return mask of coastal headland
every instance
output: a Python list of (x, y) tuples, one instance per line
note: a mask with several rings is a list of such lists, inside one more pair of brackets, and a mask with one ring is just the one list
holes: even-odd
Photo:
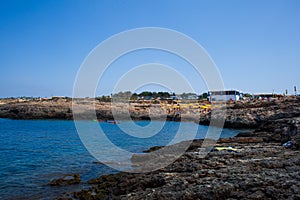
[[(300, 97), (287, 97), (287, 98), (265, 101), (260, 100), (245, 102), (231, 102), (227, 104), (225, 127), (238, 128), (250, 128), (254, 131), (243, 132), (232, 138), (220, 139), (212, 151), (203, 158), (200, 154), (203, 140), (195, 140), (184, 154), (172, 164), (159, 170), (142, 174), (121, 173), (101, 176), (88, 181), (89, 188), (64, 194), (57, 199), (300, 199)], [(0, 100), (0, 117), (16, 119), (72, 119), (72, 100), (68, 98), (57, 98), (55, 99), (20, 101), (20, 99), (8, 100)], [(149, 112), (156, 113), (157, 120), (162, 116), (173, 116), (172, 111), (176, 105), (172, 104), (168, 107), (161, 104), (134, 103), (128, 105), (132, 119), (149, 119)], [(91, 99), (82, 99), (78, 102), (83, 108), (83, 113), (92, 108), (90, 102), (94, 102), (98, 119), (113, 119), (110, 103), (96, 102)], [(208, 125), (211, 119), (211, 113), (213, 109), (204, 109), (200, 104), (198, 109), (181, 110), (181, 115), (187, 115), (197, 123)], [(149, 150), (145, 149), (145, 154), (137, 155), (132, 157), (132, 165), (138, 165), (140, 160), (148, 154), (162, 147), (154, 147)], [(123, 115), (124, 104), (119, 104), (119, 114)], [(69, 184), (80, 184), (80, 179), (75, 182)], [(216, 112), (213, 117), (222, 117)], [(163, 155), (157, 159), (164, 159)], [(50, 183), (55, 186), (55, 181)], [(88, 115), (82, 114), (83, 118)]]
[[(187, 151), (178, 159), (173, 163), (168, 166), (153, 172), (135, 174), (122, 172), (115, 174), (101, 176), (88, 181), (90, 188), (79, 191), (67, 193), (57, 199), (172, 199), (185, 199), (189, 200), (196, 199), (294, 199), (300, 199), (300, 117), (291, 117), (274, 119), (273, 118), (260, 124), (254, 131), (247, 132), (243, 132), (232, 138), (228, 138), (220, 139), (212, 151), (208, 153), (205, 157), (201, 157), (201, 149), (206, 148), (203, 144), (203, 140), (194, 140)], [(154, 152), (163, 147), (157, 146), (145, 151), (146, 154), (137, 154), (132, 157), (132, 161), (133, 165), (138, 165), (143, 159), (147, 159), (147, 154)], [(164, 155), (157, 155), (157, 162), (165, 160)]]

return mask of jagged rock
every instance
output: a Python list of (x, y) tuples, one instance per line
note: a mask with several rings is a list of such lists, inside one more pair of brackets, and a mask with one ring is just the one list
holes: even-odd
[(299, 133), (296, 135), (291, 137), (292, 148), (295, 149), (300, 149), (300, 133)]
[(61, 178), (52, 180), (49, 184), (49, 185), (54, 186), (63, 186), (68, 185), (79, 184), (81, 182), (80, 175), (78, 174), (68, 174), (70, 175), (65, 175)]
[[(300, 150), (293, 150), (282, 147), (281, 143), (268, 143), (264, 142), (252, 143), (240, 143), (238, 137), (229, 143), (225, 143), (221, 140), (216, 144), (219, 146), (231, 146), (238, 149), (238, 152), (229, 152), (225, 151), (217, 152), (211, 152), (204, 158), (199, 158), (197, 153), (202, 146), (203, 140), (195, 140), (192, 144), (193, 148), (190, 149), (182, 156), (173, 163), (157, 171), (142, 174), (120, 173), (102, 176), (96, 179), (89, 180), (91, 187), (73, 194), (74, 199), (289, 199), (298, 198), (300, 189), (299, 187), (300, 177)], [(239, 137), (249, 139), (251, 137)]]
[[(264, 101), (242, 102), (238, 102), (226, 105), (226, 113), (225, 122), (224, 126), (230, 128), (257, 128), (264, 123), (281, 119), (294, 118), (300, 117), (300, 96), (298, 97), (291, 97), (283, 100), (269, 101)], [(205, 125), (209, 125), (211, 118), (211, 112), (206, 113), (201, 113), (199, 123)], [(214, 110), (214, 118), (219, 119), (223, 118), (223, 109), (218, 110)]]
[(264, 141), (264, 138), (262, 137), (237, 137), (233, 138), (226, 138), (220, 139), (220, 142), (225, 143), (230, 143), (234, 142), (239, 143), (259, 143)]

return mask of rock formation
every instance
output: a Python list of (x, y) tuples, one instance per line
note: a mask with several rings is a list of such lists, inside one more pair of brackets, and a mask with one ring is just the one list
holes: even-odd
[(59, 199), (154, 199), (261, 199), (300, 199), (300, 151), (288, 149), (282, 146), (278, 143), (271, 142), (267, 143), (263, 142), (255, 143), (244, 140), (229, 141), (225, 139), (219, 141), (217, 146), (231, 146), (237, 148), (239, 152), (217, 151), (212, 151), (204, 158), (200, 158), (198, 153), (201, 147), (202, 140), (193, 141), (193, 148), (189, 149), (186, 153), (173, 163), (168, 166), (157, 171), (141, 174), (119, 173), (110, 175), (106, 175), (93, 179), (87, 182), (91, 185), (89, 189), (67, 194)]
[[(258, 100), (249, 102), (235, 102), (227, 104), (226, 109), (226, 114), (225, 127), (234, 128), (258, 128), (262, 124), (266, 122), (281, 119), (289, 119), (297, 117), (300, 117), (300, 97), (290, 97), (282, 100), (262, 101)], [(211, 119), (211, 112), (206, 113), (201, 113), (199, 123), (201, 124), (208, 125)], [(215, 110), (214, 115), (215, 119), (222, 118), (221, 113), (223, 112), (218, 112), (218, 110)], [(219, 109), (224, 109), (223, 107)]]

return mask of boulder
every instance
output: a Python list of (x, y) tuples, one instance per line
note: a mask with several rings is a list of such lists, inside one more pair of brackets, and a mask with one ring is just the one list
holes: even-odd
[(69, 175), (64, 175), (63, 177), (50, 181), (49, 185), (54, 186), (63, 186), (68, 185), (79, 184), (81, 182), (80, 175), (78, 174), (67, 174)]

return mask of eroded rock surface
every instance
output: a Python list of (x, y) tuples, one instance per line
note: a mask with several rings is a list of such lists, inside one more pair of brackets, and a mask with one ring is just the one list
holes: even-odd
[(177, 160), (168, 166), (157, 171), (141, 174), (120, 173), (111, 175), (107, 175), (96, 178), (89, 181), (91, 185), (90, 189), (78, 191), (65, 198), (86, 199), (300, 199), (300, 151), (285, 148), (280, 143), (266, 142), (255, 143), (244, 141), (234, 141), (230, 142), (226, 139), (218, 142), (217, 146), (231, 146), (238, 149), (238, 152), (219, 151), (212, 151), (204, 158), (200, 158), (199, 153), (202, 142), (201, 140), (194, 141), (193, 147)]
[(78, 174), (67, 174), (69, 175), (64, 175), (63, 177), (50, 181), (49, 185), (54, 186), (64, 186), (68, 185), (79, 184), (81, 182), (80, 175)]
[[(226, 106), (226, 114), (225, 127), (234, 128), (257, 128), (264, 123), (281, 119), (289, 119), (293, 118), (300, 117), (300, 96), (298, 97), (291, 97), (284, 99), (280, 100), (264, 101), (240, 102), (234, 102)], [(200, 116), (200, 124), (208, 125), (211, 120), (211, 112), (206, 113), (202, 113)], [(215, 111), (214, 116), (215, 119), (220, 119), (224, 117), (222, 114), (222, 110), (218, 111)]]

